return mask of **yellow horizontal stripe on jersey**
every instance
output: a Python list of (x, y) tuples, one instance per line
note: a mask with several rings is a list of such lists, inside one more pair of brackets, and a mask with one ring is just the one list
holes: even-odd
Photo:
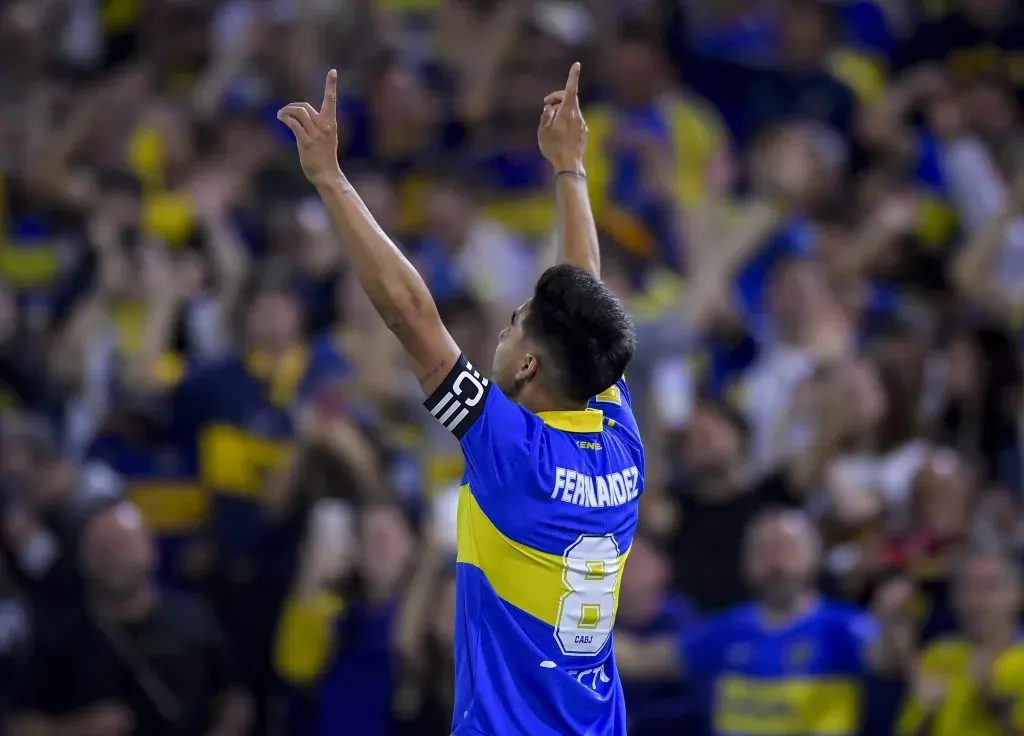
[[(508, 538), (497, 529), (479, 506), (467, 484), (460, 487), (458, 513), (458, 561), (479, 568), (495, 592), (503, 601), (552, 626), (557, 628), (560, 601), (567, 590), (563, 577), (564, 563), (562, 556), (542, 552)], [(615, 581), (614, 601), (617, 609), (620, 574)], [(628, 550), (619, 556), (619, 570), (623, 570)], [(570, 546), (576, 539), (566, 539), (566, 547)]]
[(843, 678), (750, 678), (739, 676), (727, 676), (718, 680), (715, 693), (714, 724), (716, 733), (741, 733), (753, 736), (790, 736), (794, 734), (814, 734), (818, 736), (843, 736), (856, 733), (859, 726), (861, 705), (860, 688), (854, 680)]

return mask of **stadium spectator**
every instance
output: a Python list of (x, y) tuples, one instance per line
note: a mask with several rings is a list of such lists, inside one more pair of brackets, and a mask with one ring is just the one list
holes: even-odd
[(975, 728), (1013, 733), (1024, 725), (1019, 696), (1022, 675), (1019, 620), (1021, 575), (1013, 562), (998, 553), (972, 550), (961, 560), (954, 584), (954, 600), (960, 625), (957, 632), (933, 642), (922, 652), (913, 681), (913, 689), (899, 722), (899, 734), (952, 734)]
[[(620, 606), (617, 622), (618, 630), (643, 638), (667, 636), (682, 637), (698, 620), (698, 613), (685, 597), (670, 590), (671, 574), (671, 561), (654, 541), (639, 535), (631, 546), (630, 575), (624, 576), (620, 594)], [(629, 733), (641, 736), (658, 736), (678, 732), (681, 723), (691, 722), (694, 716), (693, 703), (684, 685), (677, 683), (627, 683), (624, 690), (629, 721)]]
[[(699, 726), (720, 734), (758, 729), (750, 720), (777, 719), (771, 728), (789, 733), (810, 734), (818, 732), (826, 720), (840, 733), (857, 733), (864, 715), (860, 707), (869, 672), (899, 676), (912, 653), (912, 625), (904, 610), (912, 588), (905, 581), (895, 580), (878, 594), (875, 623), (858, 610), (819, 599), (814, 583), (821, 566), (820, 542), (808, 517), (798, 510), (767, 510), (752, 521), (744, 537), (744, 569), (757, 601), (713, 617), (675, 641), (668, 639), (642, 641), (621, 633), (615, 641), (618, 666), (625, 678), (642, 681), (687, 677), (701, 706), (698, 711), (706, 722)], [(809, 694), (784, 695), (793, 677), (811, 681)]]
[(155, 548), (138, 509), (125, 502), (113, 502), (92, 510), (81, 531), (78, 561), (86, 582), (86, 596), (79, 602), (71, 602), (39, 629), (30, 664), (19, 684), (13, 733), (27, 734), (71, 732), (85, 734), (239, 734), (246, 733), (250, 722), (250, 703), (240, 687), (233, 657), (215, 620), (203, 602), (161, 592), (154, 582)]
[[(821, 539), (821, 574), (796, 586), (805, 600), (817, 576), (840, 634), (815, 640), (822, 658), (847, 664), (864, 702), (863, 734), (954, 733), (998, 728), (1006, 707), (985, 683), (1013, 688), (1014, 647), (995, 657), (995, 630), (1008, 630), (1024, 541), (1021, 329), (1024, 238), (1021, 160), (1023, 16), (1016, 0), (223, 0), (14, 0), (0, 6), (0, 673), (0, 704), (74, 707), (53, 668), (76, 678), (94, 662), (117, 677), (121, 709), (97, 700), (76, 733), (160, 733), (150, 691), (81, 615), (90, 598), (76, 558), (82, 522), (121, 497), (137, 506), (156, 545), (160, 609), (188, 609), (177, 624), (162, 613), (130, 636), (145, 653), (151, 624), (161, 636), (213, 616), (240, 665), (222, 677), (251, 691), (254, 736), (307, 736), (348, 708), (341, 730), (367, 736), (451, 734), (452, 606), (463, 465), (458, 444), (426, 414), (397, 340), (366, 299), (321, 204), (294, 162), (293, 136), (273, 115), (285, 100), (314, 98), (327, 68), (340, 70), (341, 164), (378, 222), (431, 281), (442, 321), (475, 366), (487, 366), (498, 331), (555, 252), (556, 197), (535, 133), (544, 98), (575, 59), (584, 64), (582, 103), (590, 129), (585, 170), (602, 236), (602, 276), (627, 306), (638, 332), (628, 385), (648, 453), (639, 534), (622, 575), (617, 624), (625, 649), (670, 638), (694, 658), (694, 681), (628, 682), (628, 712), (639, 735), (728, 725), (761, 705), (756, 698), (712, 702), (700, 685), (742, 675), (740, 664), (701, 670), (703, 631), (725, 627), (722, 608), (750, 601), (743, 531), (779, 507), (807, 514), (790, 540), (796, 562)], [(907, 676), (866, 677), (865, 661), (842, 654), (871, 623), (872, 600), (894, 589), (921, 662)], [(283, 641), (307, 634), (314, 669), (292, 670)], [(156, 653), (149, 665), (186, 708), (193, 697)], [(775, 593), (806, 572), (781, 562), (772, 578)], [(778, 732), (777, 718), (743, 719), (749, 736)], [(94, 574), (116, 575), (118, 555)]]
[(398, 677), (393, 669), (392, 643), (400, 613), (403, 591), (411, 565), (415, 539), (401, 510), (393, 505), (370, 505), (360, 512), (354, 529), (344, 529), (345, 519), (330, 519), (338, 513), (322, 505), (306, 543), (296, 585), (285, 605), (276, 644), (276, 662), (279, 672), (291, 685), (316, 692), (312, 733), (331, 734), (345, 728), (371, 733), (389, 730)]

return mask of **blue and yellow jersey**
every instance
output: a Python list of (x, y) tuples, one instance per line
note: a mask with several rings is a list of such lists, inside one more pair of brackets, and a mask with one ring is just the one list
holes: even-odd
[(203, 557), (201, 538), (209, 514), (209, 497), (200, 484), (194, 446), (178, 447), (165, 444), (149, 445), (132, 441), (115, 434), (104, 434), (96, 438), (88, 452), (89, 456), (103, 461), (122, 476), (125, 486), (125, 497), (137, 505), (158, 543), (160, 554), (158, 573), (161, 581), (173, 584), (186, 584), (194, 582), (205, 573), (208, 560)]
[(576, 734), (624, 736), (626, 727), (622, 688), (615, 667), (611, 644), (621, 575), (637, 523), (639, 498), (644, 485), (644, 455), (627, 388), (621, 380), (593, 400), (588, 410), (534, 414), (515, 404), (462, 358), (426, 404), (433, 416), (459, 439), (467, 465), (458, 508), (457, 605), (455, 642), (456, 676), (453, 734), (557, 736)]
[(532, 146), (521, 150), (509, 149), (483, 156), (473, 161), (475, 175), (479, 177), (483, 192), (482, 197), (487, 215), (511, 231), (538, 241), (549, 234), (555, 222), (555, 204), (550, 192), (551, 173), (550, 166), (536, 147)]
[(861, 722), (863, 678), (867, 671), (866, 650), (875, 633), (874, 622), (857, 609), (820, 601), (800, 619), (783, 627), (768, 626), (758, 605), (746, 605), (711, 619), (680, 644), (685, 671), (709, 706), (711, 733), (725, 736), (845, 736), (857, 733)]
[(52, 285), (59, 274), (59, 264), (58, 253), (60, 242), (59, 232), (44, 214), (35, 211), (18, 180), (0, 173), (0, 276), (16, 293), (43, 291)]
[(919, 219), (916, 237), (924, 247), (935, 250), (945, 249), (957, 234), (958, 222), (955, 210), (949, 201), (947, 184), (942, 164), (942, 148), (938, 140), (930, 134), (922, 130), (917, 133), (915, 143), (913, 179), (919, 193)]
[[(929, 732), (933, 736), (996, 736), (1006, 732), (983, 704), (983, 697), (979, 690), (978, 674), (972, 666), (973, 649), (970, 643), (958, 636), (937, 640), (923, 652), (920, 663), (921, 675), (941, 681), (946, 688), (947, 695), (938, 710)], [(1015, 643), (993, 661), (989, 677), (989, 697), (997, 702), (992, 704), (1007, 708), (1010, 722), (1016, 731), (1024, 730), (1024, 632), (1020, 632)], [(911, 697), (906, 703), (898, 723), (897, 734), (916, 734), (926, 718), (922, 706)]]
[(327, 382), (345, 374), (344, 362), (323, 338), (310, 346), (296, 346), (272, 366), (266, 356), (255, 352), (243, 358), (235, 356), (200, 368), (178, 386), (173, 398), (174, 440), (195, 445), (200, 479), (211, 495), (210, 529), (222, 552), (228, 556), (223, 563), (237, 568), (233, 574), (240, 579), (269, 575), (269, 566), (281, 574), (290, 574), (292, 561), (274, 552), (275, 533), (285, 533), (267, 522), (262, 502), (267, 477), (290, 460), (294, 435), (292, 418), (297, 405), (312, 398)]
[(657, 140), (676, 161), (676, 191), (682, 206), (697, 205), (705, 195), (705, 181), (714, 161), (726, 151), (728, 138), (717, 112), (708, 103), (682, 98), (673, 98), (641, 110), (620, 112), (605, 106), (594, 107), (585, 111), (589, 129), (589, 143), (585, 160), (594, 211), (600, 229), (634, 257), (644, 261), (663, 264), (677, 270), (682, 268), (684, 243), (678, 242), (671, 214), (644, 185), (642, 156), (636, 147), (618, 139), (637, 136)]

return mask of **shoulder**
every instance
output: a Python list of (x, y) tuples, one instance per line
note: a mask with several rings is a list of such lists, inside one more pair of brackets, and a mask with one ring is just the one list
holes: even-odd
[(875, 619), (865, 610), (852, 604), (829, 600), (825, 600), (820, 606), (818, 613), (818, 618), (830, 633), (841, 636), (850, 636), (859, 641), (873, 636), (877, 626)]
[(331, 376), (344, 377), (349, 371), (350, 367), (342, 349), (341, 340), (332, 332), (328, 331), (316, 335), (309, 344), (309, 362), (308, 373)]
[(758, 607), (754, 604), (740, 604), (726, 609), (709, 617), (705, 621), (705, 625), (708, 632), (724, 638), (730, 638), (750, 631), (755, 625), (758, 618)]
[(928, 670), (946, 670), (959, 667), (966, 663), (969, 655), (969, 647), (963, 639), (957, 636), (944, 636), (938, 638), (927, 645), (922, 652), (920, 658), (921, 667)]
[(682, 638), (684, 652), (689, 664), (699, 669), (707, 668), (711, 663), (720, 661), (721, 657), (731, 657), (735, 656), (734, 645), (742, 645), (742, 649), (748, 649), (750, 642), (759, 630), (756, 624), (757, 610), (753, 604), (746, 604), (713, 614), (685, 632)]
[(718, 144), (725, 136), (725, 126), (722, 117), (715, 106), (701, 96), (690, 93), (681, 96), (676, 100), (674, 106), (681, 122), (687, 127), (688, 131), (695, 132), (702, 137), (707, 144)]
[(997, 668), (1018, 681), (1024, 680), (1024, 629), (1018, 632), (1016, 643), (1009, 647), (999, 659), (996, 664)]

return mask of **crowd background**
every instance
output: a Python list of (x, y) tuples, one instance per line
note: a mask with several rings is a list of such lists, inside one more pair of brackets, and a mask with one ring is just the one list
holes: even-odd
[[(628, 303), (638, 328), (638, 353), (628, 376), (648, 453), (639, 532), (622, 583), (617, 628), (624, 636), (684, 638), (731, 605), (776, 592), (821, 590), (865, 609), (884, 582), (881, 612), (912, 622), (924, 659), (893, 679), (864, 678), (864, 732), (1019, 733), (1023, 725), (1024, 659), (1013, 644), (1019, 613), (1024, 457), (1021, 320), (1024, 316), (1024, 19), (1015, 0), (118, 0), (13, 0), (0, 5), (0, 486), (3, 563), (0, 579), (0, 703), (11, 735), (449, 734), (452, 691), (454, 499), (463, 466), (456, 442), (427, 418), (397, 342), (361, 294), (275, 110), (288, 100), (319, 100), (326, 68), (340, 69), (341, 165), (377, 218), (422, 270), (452, 334), (472, 362), (487, 366), (499, 330), (552, 259), (553, 177), (535, 145), (541, 102), (578, 58), (590, 138), (586, 171), (603, 245), (604, 277)], [(724, 722), (684, 682), (640, 682), (622, 657), (632, 735), (724, 730), (779, 734), (770, 703), (738, 698)], [(764, 514), (780, 507), (800, 509), (813, 528)], [(747, 535), (756, 518), (770, 531)]]

